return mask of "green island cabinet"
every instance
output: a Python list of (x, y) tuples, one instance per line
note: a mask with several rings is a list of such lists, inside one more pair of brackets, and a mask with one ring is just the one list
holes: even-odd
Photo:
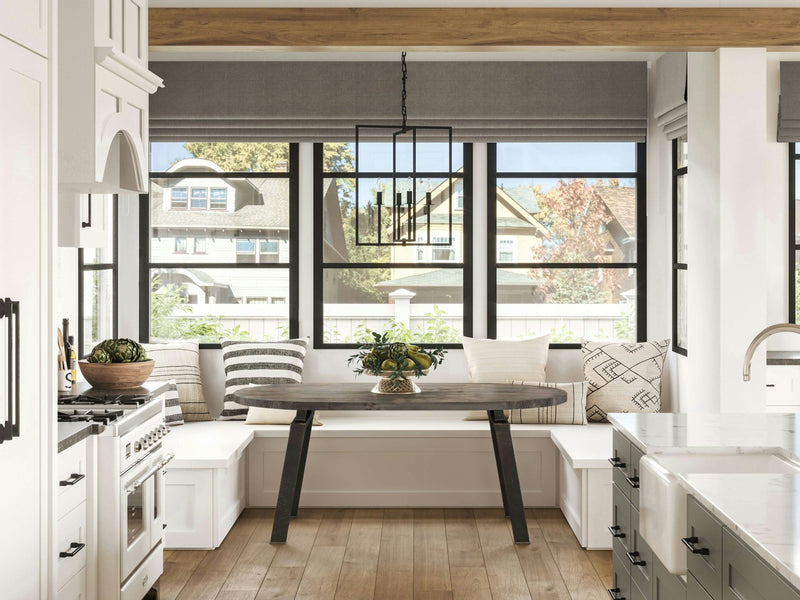
[(609, 459), (613, 465), (613, 522), (609, 527), (613, 540), (613, 587), (608, 590), (613, 600), (800, 600), (800, 592), (748, 548), (744, 543), (692, 497), (688, 497), (687, 516), (687, 578), (669, 573), (639, 534), (639, 460), (645, 454), (615, 428), (613, 439), (613, 456)]

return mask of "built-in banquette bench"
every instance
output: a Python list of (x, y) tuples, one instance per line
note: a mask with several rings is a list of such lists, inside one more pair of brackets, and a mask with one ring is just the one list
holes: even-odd
[[(502, 506), (488, 423), (484, 421), (464, 421), (454, 412), (328, 412), (318, 414), (323, 425), (315, 428), (310, 447), (301, 500), (301, 507), (455, 507)], [(289, 427), (282, 425), (247, 425), (242, 422), (214, 421), (187, 424), (173, 428), (163, 443), (175, 456), (169, 467), (166, 481), (167, 519), (166, 548), (217, 548), (245, 507), (274, 507)], [(607, 528), (612, 521), (611, 426), (604, 424), (579, 425), (511, 425), (524, 502), (529, 507), (560, 506), (582, 546), (591, 549), (610, 549), (612, 541)]]

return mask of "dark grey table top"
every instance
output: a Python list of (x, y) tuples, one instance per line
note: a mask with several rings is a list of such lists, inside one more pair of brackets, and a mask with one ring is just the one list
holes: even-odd
[(294, 410), (504, 410), (553, 406), (566, 402), (566, 392), (558, 389), (524, 385), (469, 383), (426, 383), (420, 382), (421, 394), (376, 394), (371, 392), (370, 382), (347, 384), (296, 384), (253, 386), (234, 392), (236, 402), (249, 406)]

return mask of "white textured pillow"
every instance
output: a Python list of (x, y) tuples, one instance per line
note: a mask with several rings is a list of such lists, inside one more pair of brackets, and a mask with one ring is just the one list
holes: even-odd
[(607, 343), (584, 340), (582, 346), (584, 369), (584, 376), (589, 385), (587, 396), (587, 412), (588, 420), (594, 422), (605, 422), (609, 412), (659, 412), (661, 407), (661, 381), (665, 356), (670, 344), (670, 339), (661, 341), (634, 343)]
[(537, 382), (546, 380), (545, 371), (549, 346), (549, 334), (539, 337), (521, 340), (502, 340), (480, 339), (464, 337), (462, 339), (470, 380), (474, 383), (507, 383), (513, 381), (522, 381)]
[[(567, 399), (565, 403), (547, 407), (509, 410), (503, 411), (511, 424), (552, 424), (587, 425), (586, 402), (588, 384), (584, 381), (569, 383), (533, 382), (519, 381), (510, 381), (506, 383), (536, 386), (564, 390), (567, 394)], [(488, 420), (486, 411), (470, 411), (464, 420)]]
[(187, 422), (202, 421), (210, 421), (211, 417), (204, 398), (199, 365), (199, 344), (195, 341), (177, 341), (163, 344), (143, 344), (148, 358), (154, 359), (155, 363), (150, 379), (156, 381), (175, 381), (177, 388), (183, 420)]
[[(295, 411), (281, 409), (265, 408), (250, 406), (244, 423), (255, 425), (260, 424), (283, 425), (290, 425), (296, 415)], [(323, 425), (317, 418), (317, 413), (314, 414), (313, 425)], [(250, 387), (261, 385), (252, 383), (251, 382)]]

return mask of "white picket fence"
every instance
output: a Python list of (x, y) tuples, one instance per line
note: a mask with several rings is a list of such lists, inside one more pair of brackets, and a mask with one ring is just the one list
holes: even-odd
[[(497, 304), (497, 337), (510, 339), (550, 333), (554, 334), (553, 341), (577, 341), (582, 338), (615, 340), (616, 324), (625, 325), (627, 320), (634, 318), (630, 304), (598, 304), (569, 305), (519, 304)], [(396, 303), (392, 304), (327, 304), (324, 308), (324, 336), (327, 343), (352, 343), (366, 329), (380, 331), (393, 319), (403, 323), (414, 333), (426, 332), (434, 319), (441, 319), (441, 323), (461, 334), (463, 321), (463, 306), (459, 304), (409, 304)], [(253, 339), (282, 339), (288, 333), (288, 305), (231, 305), (192, 305), (192, 313), (177, 313), (173, 318), (200, 319), (207, 317), (219, 317), (223, 328), (232, 329), (237, 325)], [(444, 314), (439, 317), (432, 317), (437, 309)]]

